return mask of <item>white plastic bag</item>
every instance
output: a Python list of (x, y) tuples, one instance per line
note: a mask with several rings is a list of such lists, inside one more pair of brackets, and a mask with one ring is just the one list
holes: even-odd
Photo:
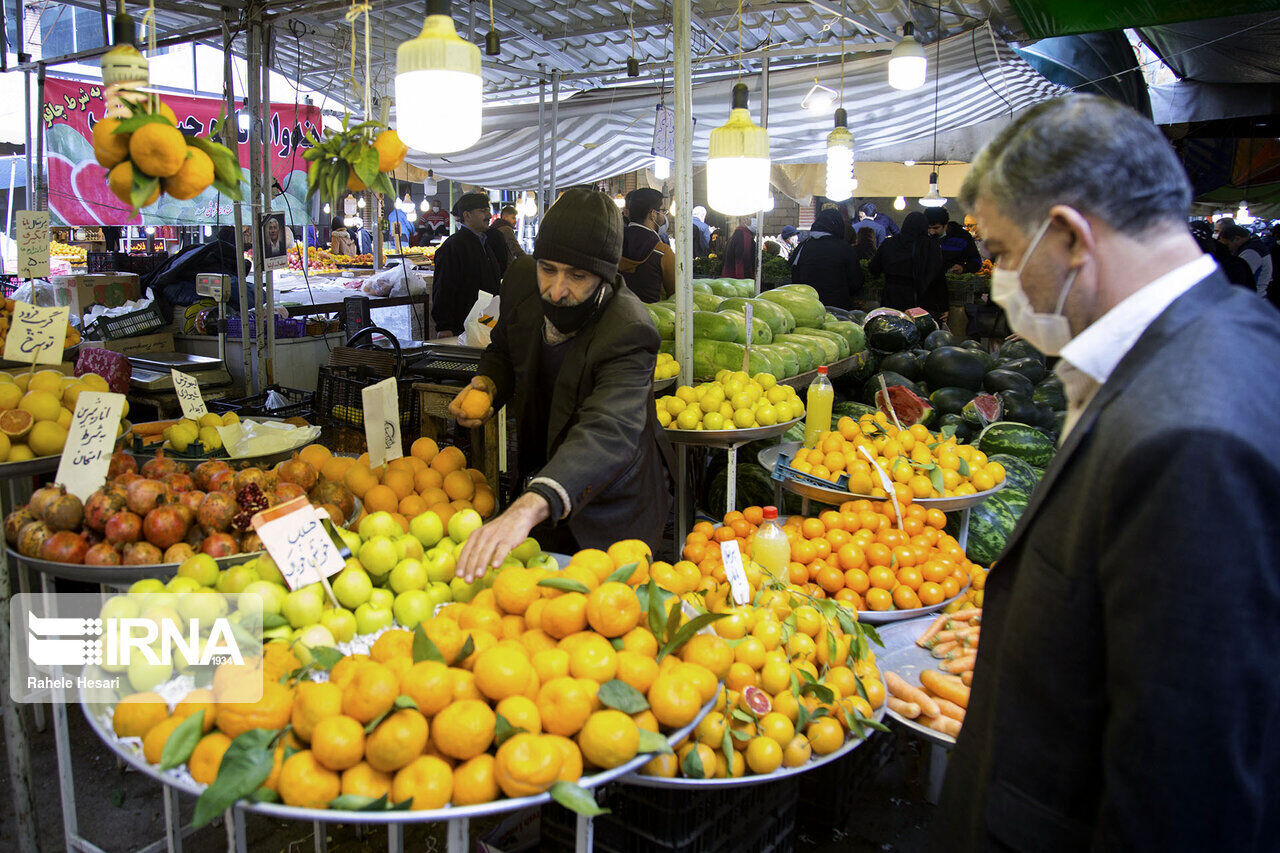
[(480, 290), (477, 300), (466, 317), (464, 332), (459, 338), (459, 345), (485, 349), (489, 345), (492, 330), (498, 319), (500, 301), (498, 297)]

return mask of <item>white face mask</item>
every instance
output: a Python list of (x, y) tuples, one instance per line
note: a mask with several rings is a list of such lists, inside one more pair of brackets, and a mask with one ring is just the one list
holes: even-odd
[(1046, 219), (1034, 236), (1017, 270), (1008, 270), (997, 267), (992, 273), (991, 296), (1004, 309), (1011, 329), (1045, 354), (1056, 356), (1072, 338), (1070, 324), (1062, 311), (1077, 274), (1074, 268), (1068, 275), (1061, 291), (1055, 311), (1051, 313), (1041, 313), (1034, 310), (1021, 284), (1021, 274), (1033, 252), (1047, 231), (1051, 221)]

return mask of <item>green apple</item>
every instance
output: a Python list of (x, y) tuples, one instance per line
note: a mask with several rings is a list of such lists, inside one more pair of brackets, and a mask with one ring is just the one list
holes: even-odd
[(370, 601), (358, 607), (355, 612), (356, 629), (359, 634), (367, 634), (376, 632), (391, 625), (394, 617), (390, 607), (375, 607)]
[(394, 543), (391, 539), (384, 536), (378, 536), (367, 540), (361, 545), (358, 556), (360, 561), (365, 570), (372, 576), (383, 576), (389, 573), (399, 560), (398, 554)]
[(203, 656), (208, 640), (201, 638), (192, 650), (192, 657), (188, 658), (183, 647), (175, 643), (171, 650), (171, 660), (175, 670), (179, 674), (184, 673), (194, 665), (197, 665)]
[(218, 578), (218, 591), (231, 594), (240, 592), (254, 581), (262, 579), (256, 570), (245, 565), (237, 565), (224, 570)]
[(372, 582), (366, 572), (358, 565), (349, 565), (354, 562), (349, 559), (347, 567), (343, 569), (331, 583), (334, 594), (341, 605), (349, 610), (353, 610), (368, 600), (373, 588)]
[(462, 603), (468, 603), (483, 588), (481, 582), (468, 583), (459, 577), (454, 577), (449, 583), (453, 596), (454, 601)]
[(404, 628), (411, 630), (421, 622), (431, 617), (433, 613), (433, 605), (430, 598), (423, 589), (413, 589), (397, 595), (393, 605), (393, 612), (396, 622)]
[(523, 562), (513, 556), (508, 554), (498, 568), (500, 570), (509, 567), (519, 567), (523, 568), (524, 566)]
[(177, 610), (184, 620), (197, 620), (199, 624), (201, 633), (206, 633), (210, 630), (215, 619), (225, 616), (228, 610), (228, 603), (222, 594), (207, 588), (198, 588), (196, 591), (184, 594), (179, 599)]
[(166, 591), (170, 593), (177, 594), (188, 593), (203, 588), (201, 584), (193, 578), (185, 576), (175, 576), (169, 580), (166, 586)]
[(456, 560), (450, 550), (437, 547), (427, 552), (422, 562), (426, 570), (427, 579), (432, 582), (449, 583), (454, 576), (456, 568)]
[(200, 586), (213, 587), (218, 578), (219, 568), (214, 558), (208, 554), (200, 553), (188, 558), (180, 565), (177, 571), (177, 576), (193, 578)]
[(318, 624), (322, 613), (325, 597), (319, 584), (313, 584), (288, 593), (281, 608), (281, 613), (289, 622), (292, 627), (297, 628)]
[(430, 510), (416, 516), (410, 522), (410, 534), (416, 538), (426, 548), (430, 548), (436, 545), (444, 536), (444, 527), (438, 515)]
[(543, 567), (554, 570), (559, 570), (559, 565), (555, 558), (550, 554), (546, 552), (539, 552), (526, 562), (526, 566), (530, 568)]
[(262, 639), (264, 644), (276, 640), (289, 641), (293, 634), (293, 630), (289, 625), (285, 624), (262, 632)]
[[(163, 623), (167, 621), (177, 627), (178, 632), (185, 636), (187, 632), (187, 627), (185, 622), (172, 604), (177, 604), (178, 596), (165, 596), (164, 603), (153, 603), (139, 615), (143, 618), (149, 619), (155, 623), (159, 632), (164, 630)], [(158, 600), (153, 598), (153, 602)]]
[(282, 608), (287, 596), (287, 591), (283, 586), (263, 580), (252, 581), (241, 593), (241, 596), (256, 596), (261, 600), (262, 614), (280, 614)]
[(372, 590), (368, 603), (379, 609), (390, 609), (394, 599), (394, 594), (391, 590), (384, 588), (376, 587)]
[(316, 624), (303, 629), (299, 634), (293, 645), (292, 649), (295, 655), (304, 666), (309, 664), (314, 660), (311, 650), (320, 647), (334, 647), (337, 642), (330, 630), (321, 624)]
[(394, 539), (398, 554), (401, 560), (408, 559), (421, 559), (424, 554), (425, 550), (424, 546), (417, 538), (410, 534), (404, 534)]
[(266, 554), (262, 554), (256, 560), (255, 570), (260, 579), (283, 585), (285, 583), (284, 578), (273, 558)]
[(428, 581), (426, 569), (421, 561), (416, 559), (404, 559), (397, 563), (391, 571), (389, 578), (390, 587), (397, 595), (412, 590), (420, 590), (424, 589)]
[(541, 548), (538, 542), (534, 538), (530, 537), (525, 539), (522, 543), (512, 550), (511, 556), (525, 564), (530, 559), (540, 552)]
[(105, 621), (109, 619), (134, 618), (141, 612), (137, 601), (125, 595), (114, 595), (103, 604), (98, 617)]
[(328, 629), (336, 641), (341, 643), (350, 641), (355, 634), (357, 625), (354, 613), (350, 610), (343, 608), (331, 608), (324, 611), (321, 620), (321, 625)]
[(428, 586), (425, 591), (433, 606), (433, 613), (435, 606), (441, 604), (453, 601), (453, 593), (449, 584), (440, 582), (431, 582)]
[(353, 555), (357, 553), (362, 543), (362, 540), (358, 533), (341, 528), (337, 528), (340, 537), (347, 548)]
[(483, 525), (483, 518), (473, 509), (464, 509), (452, 515), (447, 526), (449, 537), (458, 542), (464, 542), (470, 534)]
[(173, 667), (171, 663), (151, 663), (141, 651), (135, 648), (130, 650), (130, 659), (127, 669), (127, 676), (130, 684), (136, 692), (151, 691), (157, 686), (167, 681), (173, 674)]
[(361, 539), (367, 541), (374, 537), (380, 537), (394, 538), (402, 535), (403, 531), (399, 524), (389, 512), (383, 511), (377, 511), (366, 516), (359, 523), (358, 532)]
[(129, 588), (128, 592), (137, 603), (140, 610), (145, 610), (149, 605), (152, 598), (155, 594), (165, 592), (165, 583), (156, 578), (144, 578), (133, 583)]

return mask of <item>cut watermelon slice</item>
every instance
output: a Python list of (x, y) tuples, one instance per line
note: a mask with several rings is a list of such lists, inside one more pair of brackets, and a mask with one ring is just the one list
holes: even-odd
[(906, 428), (919, 423), (927, 426), (933, 420), (933, 408), (929, 401), (905, 387), (891, 384), (887, 389), (875, 392), (875, 401), (878, 409), (892, 419), (894, 414), (901, 427)]
[(975, 397), (962, 408), (961, 415), (965, 422), (975, 429), (980, 429), (985, 427), (989, 424), (1000, 420), (1003, 412), (1003, 407), (999, 398), (991, 394), (981, 394)]

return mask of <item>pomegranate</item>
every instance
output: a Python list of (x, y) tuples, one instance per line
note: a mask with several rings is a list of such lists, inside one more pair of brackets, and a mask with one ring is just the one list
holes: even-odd
[(309, 497), (314, 504), (335, 504), (341, 509), (340, 513), (334, 516), (334, 522), (342, 522), (351, 516), (355, 508), (355, 497), (351, 490), (342, 483), (330, 481), (322, 481), (309, 491)]
[(244, 534), (241, 541), (241, 552), (248, 553), (262, 550), (263, 546), (261, 538), (256, 532), (251, 530)]
[(28, 523), (20, 530), (17, 541), (17, 549), (22, 556), (33, 557), (38, 557), (46, 540), (52, 536), (53, 532), (44, 522), (37, 520)]
[(66, 493), (62, 486), (50, 484), (35, 491), (28, 503), (27, 507), (37, 519), (44, 519), (47, 506), (56, 498)]
[(146, 540), (162, 550), (181, 542), (186, 535), (189, 523), (181, 510), (175, 504), (164, 504), (150, 511), (143, 520), (143, 532)]
[(318, 473), (312, 465), (295, 454), (292, 458), (276, 465), (275, 473), (281, 483), (293, 483), (302, 487), (305, 492), (315, 486), (318, 478)]
[(266, 480), (266, 474), (262, 469), (254, 467), (249, 467), (235, 473), (234, 478), (234, 491), (238, 493), (245, 487), (251, 484), (255, 484), (265, 493), (268, 489), (265, 484)]
[(118, 486), (123, 490), (131, 483), (143, 477), (135, 471), (127, 471), (117, 477), (112, 481), (114, 485)]
[(46, 522), (54, 531), (72, 531), (80, 527), (84, 517), (84, 507), (81, 501), (77, 496), (65, 492), (49, 502), (45, 509), (45, 516)]
[(117, 451), (111, 457), (108, 470), (107, 479), (111, 480), (125, 473), (136, 473), (138, 469), (135, 458), (131, 455), (123, 451)]
[(211, 491), (205, 497), (196, 512), (196, 521), (205, 529), (212, 532), (226, 531), (230, 526), (239, 508), (233, 496), (226, 492), (220, 491)]
[(182, 516), (188, 529), (195, 522), (195, 511), (180, 500), (173, 499), (167, 504), (177, 510)]
[(142, 478), (129, 483), (126, 492), (126, 502), (129, 509), (140, 516), (144, 516), (158, 505), (166, 492), (165, 485), (156, 479)]
[(54, 533), (43, 542), (40, 554), (41, 559), (47, 560), (52, 562), (82, 564), (89, 547), (87, 540), (81, 535), (66, 530), (62, 530)]
[(162, 562), (162, 552), (155, 546), (147, 542), (133, 542), (126, 545), (123, 550), (122, 563), (126, 565), (153, 565)]
[(124, 510), (117, 513), (108, 520), (105, 526), (104, 531), (107, 541), (114, 545), (119, 545), (137, 542), (141, 536), (143, 520), (141, 516), (129, 510)]
[(85, 565), (113, 566), (121, 564), (122, 560), (120, 552), (113, 546), (106, 542), (100, 542), (89, 547), (85, 553), (83, 561)]
[(273, 494), (278, 503), (282, 503), (306, 495), (306, 490), (299, 484), (287, 481), (282, 481), (276, 487)]
[(195, 490), (195, 482), (192, 476), (185, 472), (177, 472), (167, 476), (162, 480), (168, 488), (170, 492), (178, 493)]
[(187, 544), (191, 545), (197, 550), (207, 534), (206, 530), (199, 524), (193, 524), (189, 529), (187, 535), (184, 540)]
[(235, 539), (229, 534), (222, 532), (216, 532), (208, 535), (202, 543), (200, 551), (214, 557), (215, 559), (236, 554), (238, 546)]
[(320, 508), (324, 509), (331, 520), (340, 525), (347, 518), (342, 513), (341, 509), (338, 505), (331, 503), (320, 504)]
[(17, 544), (20, 531), (27, 524), (37, 520), (33, 513), (26, 507), (22, 507), (11, 512), (4, 520), (4, 533), (6, 542), (13, 547)]
[(203, 491), (193, 489), (179, 493), (178, 497), (181, 504), (191, 510), (193, 514), (197, 512), (206, 495)]
[(158, 449), (154, 458), (147, 461), (141, 468), (141, 473), (144, 477), (162, 480), (172, 474), (187, 471), (186, 466), (165, 456), (163, 449)]
[(115, 490), (104, 487), (94, 492), (84, 506), (84, 522), (92, 530), (102, 533), (105, 529), (107, 521), (115, 514), (127, 508), (125, 497)]
[(197, 553), (194, 547), (190, 544), (186, 542), (179, 542), (166, 549), (163, 554), (163, 562), (168, 563), (181, 563)]
[(215, 491), (221, 491), (233, 494), (235, 490), (234, 484), (235, 472), (228, 467), (217, 471), (210, 476), (206, 491), (211, 493)]
[(197, 488), (207, 491), (213, 490), (210, 485), (211, 479), (218, 472), (231, 470), (227, 462), (220, 460), (209, 460), (199, 464), (194, 471), (194, 480)]

